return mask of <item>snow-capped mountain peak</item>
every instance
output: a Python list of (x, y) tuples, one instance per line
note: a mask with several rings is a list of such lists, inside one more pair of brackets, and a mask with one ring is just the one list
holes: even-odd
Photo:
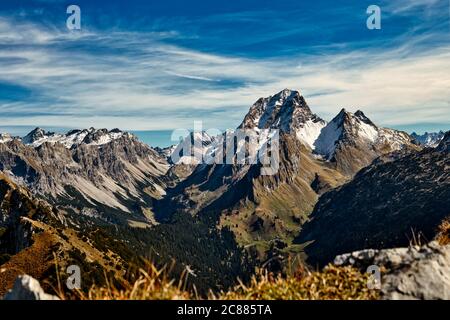
[(40, 128), (36, 128), (24, 137), (23, 136), (22, 142), (33, 147), (37, 147), (46, 142), (51, 143), (61, 143), (67, 148), (72, 148), (73, 146), (77, 146), (81, 144), (98, 146), (106, 144), (125, 135), (131, 138), (133, 135), (129, 133), (123, 132), (118, 129), (109, 130), (105, 129), (96, 129), (92, 127), (88, 129), (78, 130), (72, 130), (65, 134), (60, 134), (52, 132), (48, 132)]
[(443, 136), (440, 141), (440, 142), (436, 148), (438, 151), (443, 152), (450, 152), (450, 131), (447, 131)]
[(422, 135), (420, 135), (415, 132), (414, 132), (410, 135), (418, 142), (422, 145), (426, 147), (434, 147), (438, 146), (445, 134), (442, 130), (438, 132), (434, 132), (430, 133), (426, 132)]
[[(182, 141), (177, 145), (170, 147), (165, 150), (167, 155), (168, 160), (172, 163), (180, 164), (193, 165), (200, 163), (202, 161), (199, 158), (204, 156), (210, 152), (218, 138), (210, 135), (206, 132), (202, 131), (203, 132), (192, 132)], [(186, 155), (185, 152), (191, 153)]]
[(314, 149), (316, 153), (321, 155), (328, 159), (330, 159), (333, 155), (338, 141), (346, 137), (353, 136), (354, 138), (361, 136), (372, 142), (375, 140), (378, 134), (376, 128), (368, 118), (360, 111), (354, 114), (343, 108), (336, 117), (331, 120), (322, 130), (320, 134), (314, 142)]
[(94, 145), (98, 146), (106, 144), (110, 142), (118, 139), (124, 136), (131, 138), (134, 136), (129, 133), (123, 132), (118, 129), (113, 129), (109, 131), (106, 129), (98, 129), (90, 128), (88, 132), (84, 137), (81, 142), (87, 145)]
[(261, 98), (253, 104), (239, 128), (250, 129), (278, 129), (281, 133), (296, 134), (297, 138), (305, 145), (310, 147), (313, 152), (329, 160), (333, 158), (337, 145), (342, 143), (349, 145), (358, 146), (377, 154), (379, 149), (392, 150), (399, 150), (407, 146), (416, 147), (408, 134), (396, 130), (378, 127), (359, 109), (354, 114), (344, 108), (328, 123), (312, 112), (302, 95), (298, 91), (286, 89), (266, 98)]
[(311, 148), (313, 148), (313, 143), (317, 138), (321, 130), (326, 124), (324, 120), (312, 113), (304, 98), (299, 92), (294, 90), (285, 89), (274, 95), (266, 98), (261, 98), (253, 104), (239, 128), (242, 129), (277, 129), (285, 133), (295, 133), (300, 140)]
[(360, 145), (364, 145), (371, 149), (375, 148), (376, 146), (387, 145), (393, 150), (400, 150), (403, 146), (412, 144), (412, 139), (405, 133), (395, 130), (377, 127), (362, 111), (358, 110), (354, 114), (344, 109), (342, 109), (339, 113), (321, 132), (314, 144), (314, 152), (321, 155), (330, 160), (333, 156), (338, 143), (347, 143)]
[(254, 128), (265, 129), (274, 128), (288, 133), (298, 128), (308, 120), (318, 118), (311, 111), (305, 100), (298, 91), (286, 89), (276, 94), (276, 95), (265, 98), (260, 98), (250, 109), (239, 128), (254, 129)]
[(48, 132), (38, 127), (34, 129), (29, 133), (22, 139), (23, 143), (34, 146), (38, 146), (46, 141), (51, 139), (55, 137), (57, 135), (56, 134), (52, 132)]

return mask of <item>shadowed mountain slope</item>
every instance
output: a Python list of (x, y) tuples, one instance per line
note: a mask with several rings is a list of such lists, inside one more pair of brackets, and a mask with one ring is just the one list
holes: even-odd
[(450, 215), (450, 132), (448, 132), (438, 147), (404, 155), (400, 155), (394, 159), (380, 159), (358, 173), (352, 181), (323, 195), (320, 199), (310, 217), (311, 221), (305, 224), (300, 234), (296, 239), (295, 243), (310, 243), (305, 250), (311, 263), (325, 264), (339, 254), (367, 248), (385, 248), (408, 245), (410, 241), (419, 237), (430, 241), (434, 236), (439, 225), (444, 218)]

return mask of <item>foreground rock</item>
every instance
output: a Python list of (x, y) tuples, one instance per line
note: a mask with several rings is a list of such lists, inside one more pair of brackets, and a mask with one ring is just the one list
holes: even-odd
[(361, 269), (364, 269), (371, 265), (376, 265), (384, 272), (381, 281), (381, 297), (388, 300), (409, 299), (423, 299), (427, 300), (440, 299), (450, 299), (450, 245), (445, 246), (441, 246), (436, 242), (432, 242), (427, 245), (421, 247), (417, 246), (406, 248), (401, 248), (378, 250), (364, 250), (337, 256), (334, 261), (334, 264), (340, 266), (347, 265), (351, 265)]
[(58, 297), (45, 293), (38, 281), (30, 276), (26, 275), (22, 275), (17, 278), (13, 288), (4, 296), (4, 300), (60, 300)]

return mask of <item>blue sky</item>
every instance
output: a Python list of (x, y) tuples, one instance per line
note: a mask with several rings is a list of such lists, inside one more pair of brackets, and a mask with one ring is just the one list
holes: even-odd
[[(117, 127), (128, 130), (167, 130), (192, 127), (195, 121), (202, 120), (205, 128), (233, 128), (238, 125), (252, 103), (262, 96), (269, 96), (285, 88), (297, 89), (302, 92), (314, 112), (329, 120), (343, 107), (354, 111), (361, 108), (376, 124), (413, 131), (450, 130), (450, 13), (448, 0), (340, 1), (268, 1), (262, 0), (224, 1), (176, 0), (154, 1), (94, 1), (20, 0), (0, 2), (0, 127), (19, 129), (37, 126), (52, 128)], [(66, 8), (70, 3), (81, 6), (82, 31), (69, 31), (66, 27)], [(367, 30), (366, 25), (366, 8), (372, 4), (380, 5), (382, 13), (382, 30)]]

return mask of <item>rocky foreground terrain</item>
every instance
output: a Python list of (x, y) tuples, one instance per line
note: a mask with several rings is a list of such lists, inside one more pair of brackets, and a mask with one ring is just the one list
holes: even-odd
[[(237, 287), (225, 293), (219, 298), (224, 299), (321, 299), (352, 298), (398, 300), (426, 299), (428, 300), (441, 299), (450, 300), (450, 245), (441, 245), (436, 240), (426, 245), (380, 250), (367, 249), (337, 256), (332, 265), (327, 266), (322, 273), (303, 274), (299, 276), (282, 279), (271, 280), (265, 277), (254, 278), (253, 286)], [(27, 275), (17, 277), (13, 288), (4, 296), (4, 300), (60, 300), (58, 296), (45, 293), (37, 280)], [(144, 299), (158, 296), (167, 299), (190, 299), (192, 294), (187, 291), (183, 292), (166, 285), (162, 287), (147, 287), (140, 290), (146, 291), (127, 297), (133, 299)], [(379, 283), (375, 279), (364, 275), (367, 268), (377, 266), (381, 272)], [(106, 293), (110, 289), (103, 288), (92, 292), (97, 299), (110, 299), (115, 298)], [(116, 293), (123, 299), (127, 293)], [(338, 276), (330, 276), (337, 271)], [(376, 287), (368, 289), (369, 284)], [(210, 296), (213, 300), (219, 297)]]
[(430, 242), (429, 244), (421, 246), (412, 246), (405, 248), (399, 248), (378, 250), (368, 249), (338, 256), (334, 259), (334, 264), (338, 266), (343, 266), (348, 265), (357, 267), (359, 269), (365, 269), (370, 266), (378, 266), (383, 272), (380, 285), (380, 295), (382, 299), (395, 300), (425, 299), (427, 300), (442, 299), (446, 300), (450, 299), (450, 245), (441, 245), (436, 242)]

